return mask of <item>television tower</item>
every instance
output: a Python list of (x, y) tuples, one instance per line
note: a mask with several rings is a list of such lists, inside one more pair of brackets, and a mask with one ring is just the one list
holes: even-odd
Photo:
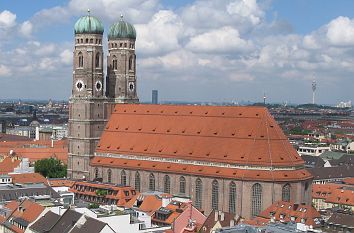
[(266, 97), (267, 99), (266, 94), (264, 91), (263, 100), (263, 104), (266, 105)]
[(315, 93), (317, 86), (315, 79), (312, 81), (312, 104), (315, 104)]

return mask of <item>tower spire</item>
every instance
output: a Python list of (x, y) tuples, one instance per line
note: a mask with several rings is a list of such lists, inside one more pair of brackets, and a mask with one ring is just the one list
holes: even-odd
[(313, 74), (312, 89), (312, 104), (315, 104), (315, 92), (317, 88), (317, 84), (315, 78), (315, 73)]

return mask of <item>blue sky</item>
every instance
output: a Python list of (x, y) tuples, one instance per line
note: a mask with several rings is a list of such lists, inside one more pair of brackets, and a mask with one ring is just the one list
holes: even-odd
[(113, 22), (119, 19), (121, 13), (135, 26), (138, 34), (137, 42), (138, 68), (137, 72), (139, 97), (144, 101), (150, 100), (151, 89), (158, 89), (161, 100), (204, 101), (261, 101), (265, 91), (270, 102), (308, 103), (311, 99), (311, 83), (314, 73), (318, 84), (317, 103), (334, 104), (340, 101), (354, 100), (354, 11), (354, 0), (298, 0), (294, 1), (274, 0), (201, 0), (197, 1), (145, 0), (118, 1), (114, 0), (0, 0), (0, 86), (5, 87), (0, 94), (0, 98), (68, 99), (70, 95), (72, 63), (71, 59), (74, 22), (89, 9), (104, 23), (106, 31)]

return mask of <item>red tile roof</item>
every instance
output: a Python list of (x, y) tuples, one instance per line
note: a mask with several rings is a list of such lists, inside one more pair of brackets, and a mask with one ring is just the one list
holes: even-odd
[(344, 205), (354, 206), (354, 186), (352, 185), (348, 185), (334, 184), (328, 183), (326, 184), (313, 184), (312, 189), (312, 198), (317, 199), (324, 199), (326, 203), (331, 203), (335, 204)]
[(33, 141), (27, 142), (29, 141), (11, 142), (0, 142), (0, 155), (5, 156), (10, 156), (10, 151), (12, 151), (14, 156), (21, 158), (29, 158), (30, 162), (34, 162), (34, 161), (46, 158), (50, 158), (52, 157), (61, 160), (65, 163), (67, 163), (68, 153), (67, 141), (65, 140), (55, 141), (53, 147), (51, 147), (51, 141), (43, 141)]
[(8, 174), (6, 173), (14, 172), (14, 169), (20, 165), (21, 161), (14, 158), (6, 157), (0, 162), (0, 174)]
[(49, 183), (51, 187), (72, 187), (75, 183), (76, 182), (72, 180), (57, 178), (59, 179), (52, 178), (48, 180)]
[(233, 179), (252, 180), (264, 180), (271, 181), (275, 180), (280, 181), (307, 180), (311, 178), (311, 174), (304, 169), (298, 170), (253, 170), (222, 167), (210, 166), (204, 166), (185, 164), (172, 163), (153, 161), (136, 160), (95, 156), (91, 160), (90, 164), (92, 166), (115, 167), (127, 169), (136, 169), (150, 171), (154, 171), (167, 172), (181, 174), (188, 174), (201, 176), (220, 177)]
[(275, 219), (275, 221), (287, 222), (291, 222), (291, 217), (295, 217), (295, 222), (300, 223), (302, 219), (305, 221), (304, 223), (309, 226), (311, 225), (314, 227), (318, 225), (320, 221), (318, 221), (321, 216), (319, 212), (311, 205), (295, 204), (291, 202), (278, 201), (259, 214), (254, 221), (262, 223), (263, 221), (262, 219), (270, 220), (272, 215)]
[(97, 149), (97, 153), (106, 153), (140, 155), (191, 160), (199, 160), (213, 162), (220, 162), (250, 165), (277, 166), (290, 166), (303, 165), (304, 163), (290, 144), (280, 128), (267, 110), (262, 107), (238, 107), (204, 106), (143, 105), (126, 104), (117, 105), (104, 131)]
[(20, 174), (9, 174), (12, 178), (13, 183), (27, 184), (31, 183), (29, 184), (39, 183), (43, 183), (47, 185), (48, 183), (47, 179), (40, 174), (38, 173), (24, 173)]

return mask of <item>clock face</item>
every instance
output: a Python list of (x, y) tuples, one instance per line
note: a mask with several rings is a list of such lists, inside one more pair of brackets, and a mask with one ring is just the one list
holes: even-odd
[(129, 82), (128, 87), (129, 91), (132, 91), (130, 92), (134, 91), (135, 87), (135, 86), (134, 82)]
[(101, 91), (102, 87), (102, 85), (101, 81), (96, 81), (95, 87), (97, 91)]
[(76, 83), (76, 87), (78, 91), (82, 91), (83, 90), (84, 84), (82, 80), (78, 80)]

